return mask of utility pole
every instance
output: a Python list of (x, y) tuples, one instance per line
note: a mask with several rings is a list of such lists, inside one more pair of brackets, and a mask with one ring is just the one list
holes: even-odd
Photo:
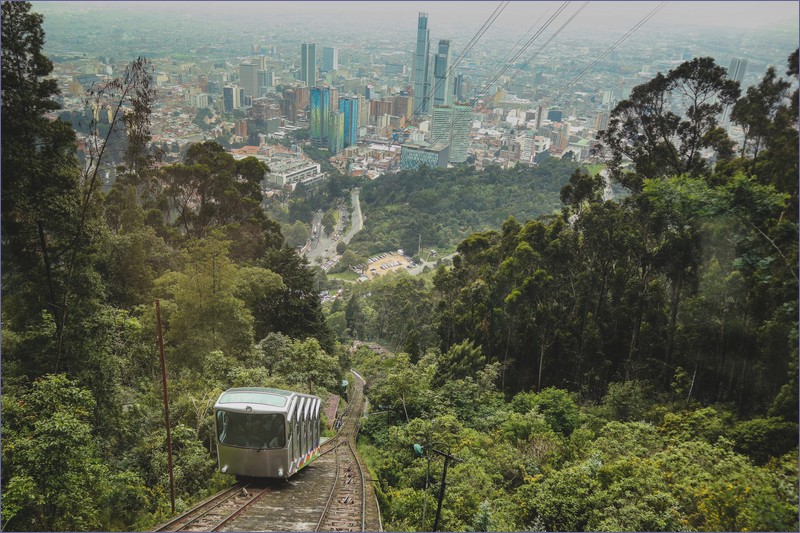
[(167, 382), (164, 351), (160, 306), (160, 300), (155, 301), (156, 306), (157, 318), (158, 335), (163, 391), (163, 395), (165, 411), (165, 422), (167, 438), (168, 465), (170, 482), (171, 510), (174, 515), (175, 509), (175, 496), (172, 457), (172, 449), (168, 395)]
[(444, 465), (440, 487), (436, 514), (433, 529), (434, 532), (437, 532), (439, 523), (442, 505), (446, 484), (446, 476), (448, 464), (449, 459), (453, 456), (441, 452), (437, 452), (434, 450), (436, 453), (440, 453), (445, 457), (444, 461)]
[[(451, 460), (458, 462), (462, 462), (462, 459), (445, 452), (430, 447), (430, 451), (445, 458), (441, 481), (436, 514), (433, 529), (434, 532), (438, 531), (439, 522), (446, 484), (446, 478), (448, 463)], [(413, 448), (416, 455), (420, 456), (424, 454), (427, 455), (424, 448), (418, 444), (414, 444)], [(430, 461), (430, 457), (428, 454), (428, 461)], [(426, 477), (426, 486), (427, 484), (427, 475)]]

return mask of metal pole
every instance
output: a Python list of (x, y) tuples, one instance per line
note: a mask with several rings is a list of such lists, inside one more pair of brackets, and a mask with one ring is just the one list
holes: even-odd
[(444, 455), (444, 465), (437, 508), (433, 531), (437, 533), (438, 528), (443, 499), (444, 494), (445, 490), (446, 476), (448, 463), (450, 456), (447, 454), (441, 454)]
[[(425, 488), (423, 500), (422, 521), (420, 531), (424, 531), (425, 525), (426, 510), (427, 496), (427, 492), (429, 484), (430, 468), (430, 453), (428, 450), (427, 457), (427, 468), (426, 475)], [(429, 446), (430, 449), (430, 443)]]
[(163, 340), (162, 327), (160, 308), (160, 301), (156, 300), (157, 323), (162, 379), (165, 414), (165, 420), (167, 439), (168, 464), (170, 484), (171, 508), (173, 515), (175, 511), (175, 496), (172, 457), (172, 448), (170, 422), (167, 382)]

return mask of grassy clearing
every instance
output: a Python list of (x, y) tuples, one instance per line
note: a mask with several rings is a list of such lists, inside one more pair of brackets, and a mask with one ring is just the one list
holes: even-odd
[(359, 275), (354, 272), (350, 270), (346, 270), (348, 271), (338, 273), (328, 274), (328, 278), (331, 279), (350, 282), (354, 282), (358, 279)]
[(602, 163), (594, 163), (592, 164), (584, 165), (584, 166), (592, 177), (606, 168), (606, 165)]

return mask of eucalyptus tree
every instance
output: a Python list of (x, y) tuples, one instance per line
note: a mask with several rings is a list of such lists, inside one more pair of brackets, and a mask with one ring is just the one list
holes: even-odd
[[(719, 124), (717, 118), (725, 107), (735, 103), (740, 94), (738, 82), (726, 78), (726, 69), (717, 65), (711, 57), (702, 57), (684, 63), (665, 74), (659, 73), (651, 80), (632, 89), (630, 98), (619, 103), (611, 113), (607, 129), (597, 134), (600, 145), (597, 151), (605, 157), (613, 178), (633, 191), (640, 191), (643, 179), (685, 174), (699, 175), (709, 171), (708, 152), (719, 158), (727, 158), (733, 155), (733, 144)], [(624, 168), (626, 161), (631, 161), (633, 172), (626, 172)]]

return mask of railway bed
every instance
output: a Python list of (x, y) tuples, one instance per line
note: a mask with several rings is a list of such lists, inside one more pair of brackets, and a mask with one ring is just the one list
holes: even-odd
[(368, 474), (354, 450), (359, 421), (364, 407), (362, 378), (356, 374), (356, 379), (351, 390), (351, 401), (341, 417), (341, 427), (337, 435), (321, 445), (318, 458), (287, 480), (265, 479), (244, 479), (232, 487), (209, 498), (154, 531), (383, 531), (378, 507)]

